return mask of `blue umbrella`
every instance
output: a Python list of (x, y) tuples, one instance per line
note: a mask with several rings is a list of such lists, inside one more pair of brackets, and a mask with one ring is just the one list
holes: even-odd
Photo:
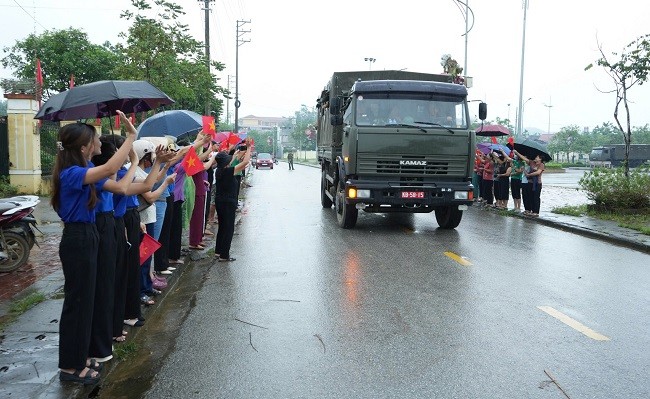
[(499, 153), (499, 155), (501, 155), (500, 150), (502, 150), (507, 154), (508, 154), (512, 151), (506, 146), (501, 144), (491, 144), (490, 147), (490, 149)]
[(186, 110), (172, 110), (161, 112), (147, 119), (138, 126), (138, 137), (159, 137), (172, 136), (177, 138), (185, 134), (190, 134), (195, 133), (203, 128), (203, 120), (202, 116), (192, 111)]

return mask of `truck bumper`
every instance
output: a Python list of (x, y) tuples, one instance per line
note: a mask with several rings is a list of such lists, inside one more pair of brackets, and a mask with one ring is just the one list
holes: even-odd
[(353, 180), (347, 180), (346, 185), (346, 203), (356, 205), (358, 209), (362, 209), (368, 212), (430, 212), (440, 207), (453, 206), (461, 206), (462, 209), (473, 204), (473, 185), (468, 182), (449, 182), (431, 183), (420, 186), (406, 186), (398, 183), (394, 184), (388, 183), (368, 182)]

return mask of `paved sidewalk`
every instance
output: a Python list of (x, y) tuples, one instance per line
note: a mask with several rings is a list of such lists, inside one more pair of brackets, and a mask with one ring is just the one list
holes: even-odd
[[(56, 398), (93, 397), (93, 387), (82, 387), (75, 384), (60, 384), (58, 378), (58, 319), (62, 305), (63, 275), (59, 265), (58, 248), (61, 232), (61, 225), (57, 216), (51, 208), (46, 198), (42, 198), (35, 215), (44, 234), (38, 238), (41, 248), (33, 248), (30, 258), (30, 264), (14, 272), (0, 275), (0, 317), (8, 315), (10, 301), (22, 298), (32, 292), (40, 292), (48, 299), (23, 314), (14, 322), (8, 325), (0, 337), (0, 398)], [(550, 213), (551, 208), (567, 204), (577, 205), (585, 200), (573, 190), (560, 187), (544, 186), (541, 215), (538, 219), (526, 218), (567, 231), (600, 239), (650, 254), (650, 237), (634, 231), (618, 227), (615, 223), (584, 217), (574, 217)], [(169, 284), (163, 295), (173, 289), (183, 271), (182, 265), (168, 280)], [(208, 254), (192, 252), (185, 259), (186, 264)], [(137, 335), (137, 328), (130, 328), (129, 340)], [(156, 310), (154, 306), (144, 310), (144, 316)], [(246, 211), (245, 206), (241, 213), (237, 213), (237, 222)], [(209, 241), (215, 236), (208, 236)]]

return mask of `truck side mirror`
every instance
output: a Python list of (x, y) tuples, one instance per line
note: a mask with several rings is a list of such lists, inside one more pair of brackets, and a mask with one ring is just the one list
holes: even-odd
[(485, 120), (487, 117), (487, 104), (483, 102), (480, 102), (479, 105), (479, 119), (481, 120)]
[(330, 103), (329, 107), (331, 116), (332, 115), (336, 115), (340, 114), (341, 102), (339, 97), (334, 97), (330, 99)]

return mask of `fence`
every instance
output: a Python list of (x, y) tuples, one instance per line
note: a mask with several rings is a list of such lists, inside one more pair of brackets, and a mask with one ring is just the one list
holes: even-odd
[(41, 156), (41, 164), (42, 176), (49, 176), (52, 172), (56, 155), (57, 148), (56, 144), (59, 127), (59, 123), (57, 122), (44, 121), (40, 128)]

